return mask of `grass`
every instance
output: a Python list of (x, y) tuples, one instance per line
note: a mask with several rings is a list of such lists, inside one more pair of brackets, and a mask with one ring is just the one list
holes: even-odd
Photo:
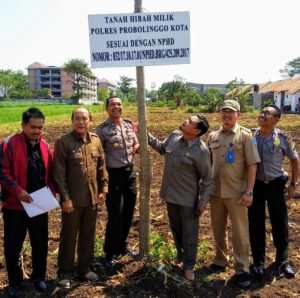
[[(20, 123), (22, 116), (23, 112), (30, 107), (37, 107), (44, 113), (47, 120), (52, 118), (59, 117), (70, 117), (72, 112), (77, 106), (73, 105), (43, 104), (23, 104), (18, 105), (14, 104), (16, 105), (11, 104), (10, 106), (3, 105), (5, 106), (0, 105), (0, 125), (4, 124), (9, 125), (7, 124)], [(92, 113), (99, 113), (101, 108), (97, 105), (91, 105), (87, 107)]]

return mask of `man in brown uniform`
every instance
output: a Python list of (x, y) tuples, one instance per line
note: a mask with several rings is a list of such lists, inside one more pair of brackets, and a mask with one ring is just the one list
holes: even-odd
[(79, 276), (91, 281), (97, 280), (97, 275), (89, 269), (94, 257), (94, 245), (96, 221), (97, 209), (96, 207), (97, 203), (104, 204), (108, 187), (108, 175), (106, 169), (103, 150), (100, 140), (97, 135), (88, 131), (92, 120), (89, 112), (84, 108), (76, 108), (72, 114), (72, 124), (73, 130), (58, 139), (55, 146), (54, 159), (54, 175), (62, 206), (62, 225), (59, 248), (58, 261), (58, 267), (59, 285), (66, 288), (70, 288), (70, 282), (74, 269), (75, 249), (77, 236), (78, 234), (78, 243), (77, 247), (78, 261), (77, 269)]
[(232, 239), (233, 253), (235, 260), (235, 269), (237, 277), (237, 285), (242, 288), (251, 286), (249, 271), (249, 239), (247, 209), (252, 203), (253, 197), (253, 188), (256, 174), (257, 164), (260, 160), (257, 149), (256, 140), (252, 136), (251, 131), (237, 124), (237, 120), (240, 114), (240, 104), (234, 100), (225, 100), (221, 108), (221, 120), (223, 125), (217, 130), (212, 132), (208, 138), (208, 143), (212, 156), (212, 186), (210, 195), (211, 220), (215, 241), (216, 255), (209, 269), (214, 272), (224, 270), (229, 263), (227, 236), (227, 218), (229, 213), (232, 225)]
[(108, 221), (106, 227), (106, 231), (104, 248), (105, 256), (104, 264), (107, 269), (114, 267), (114, 257), (119, 255), (132, 254), (128, 249), (127, 244), (127, 239), (132, 221), (136, 198), (136, 178), (133, 170), (134, 160), (134, 155), (137, 151), (139, 147), (138, 140), (134, 130), (133, 124), (130, 120), (122, 118), (123, 107), (121, 99), (114, 96), (107, 99), (106, 103), (106, 107), (109, 117), (105, 122), (101, 124), (96, 128), (96, 132), (100, 138), (105, 152), (106, 163), (109, 176), (109, 192), (107, 196), (106, 204), (108, 215)]

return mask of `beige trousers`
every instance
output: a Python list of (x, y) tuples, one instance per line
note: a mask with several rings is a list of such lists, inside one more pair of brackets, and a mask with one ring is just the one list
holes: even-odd
[(232, 226), (232, 240), (233, 254), (235, 261), (235, 270), (237, 275), (245, 272), (249, 273), (249, 252), (250, 244), (249, 240), (248, 217), (248, 211), (246, 207), (242, 206), (242, 204), (238, 202), (241, 198), (223, 198), (211, 197), (210, 200), (211, 221), (215, 242), (216, 255), (212, 263), (223, 266), (227, 266), (229, 261), (228, 236), (228, 228), (227, 226), (228, 214), (230, 218)]

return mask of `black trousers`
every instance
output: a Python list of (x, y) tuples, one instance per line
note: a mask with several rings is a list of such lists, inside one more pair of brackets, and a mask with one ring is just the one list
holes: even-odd
[(274, 245), (276, 249), (276, 261), (280, 264), (287, 260), (288, 256), (288, 244), (289, 240), (288, 233), (288, 215), (287, 206), (284, 197), (284, 186), (280, 179), (277, 179), (267, 184), (260, 181), (255, 182), (253, 198), (253, 203), (249, 210), (248, 216), (249, 220), (249, 225), (250, 239), (253, 261), (256, 266), (264, 265), (265, 259), (265, 236), (266, 230), (265, 226), (266, 212), (266, 201), (268, 207), (272, 231)]
[(177, 262), (183, 261), (184, 269), (193, 269), (196, 262), (198, 242), (199, 220), (199, 216), (195, 215), (195, 207), (188, 207), (170, 203), (167, 203), (167, 208), (170, 225), (174, 240), (177, 252)]
[(127, 239), (132, 222), (134, 209), (136, 200), (136, 177), (134, 172), (131, 167), (126, 167), (128, 168), (107, 169), (109, 174), (109, 191), (107, 195), (106, 204), (108, 215), (108, 219), (106, 227), (106, 231), (104, 247), (104, 252), (112, 256), (124, 253), (127, 245)]
[(23, 274), (22, 270), (18, 264), (21, 251), (28, 229), (32, 251), (32, 273), (30, 279), (32, 280), (45, 279), (47, 263), (48, 245), (48, 213), (43, 214), (30, 218), (28, 216), (25, 211), (20, 211), (5, 209), (3, 207), (4, 233), (4, 251), (9, 283), (11, 285), (19, 285), (23, 280)]

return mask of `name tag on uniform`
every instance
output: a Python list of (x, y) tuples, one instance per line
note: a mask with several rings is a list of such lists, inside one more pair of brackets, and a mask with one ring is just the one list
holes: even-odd
[(235, 154), (233, 150), (232, 151), (233, 145), (231, 142), (229, 145), (229, 149), (226, 156), (226, 162), (229, 163), (234, 163), (235, 159)]

